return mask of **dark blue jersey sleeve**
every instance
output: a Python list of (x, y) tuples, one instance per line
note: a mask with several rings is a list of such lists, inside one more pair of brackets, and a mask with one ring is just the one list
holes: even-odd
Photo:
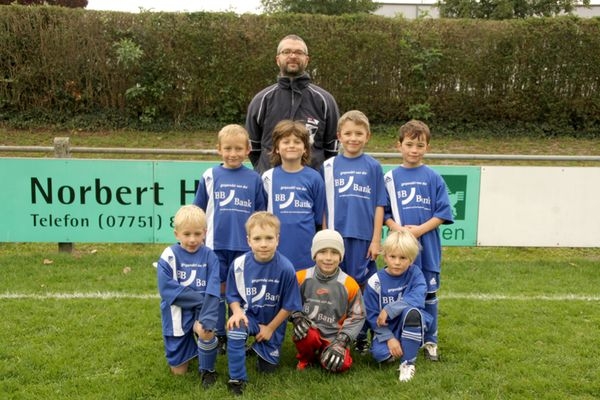
[(199, 207), (203, 210), (207, 210), (206, 209), (208, 202), (209, 195), (206, 190), (206, 184), (205, 186), (204, 176), (202, 176), (199, 181), (198, 187), (196, 193), (193, 203), (195, 205)]
[(207, 294), (205, 298), (201, 308), (196, 318), (202, 325), (203, 329), (213, 331), (216, 329), (220, 296), (216, 296)]

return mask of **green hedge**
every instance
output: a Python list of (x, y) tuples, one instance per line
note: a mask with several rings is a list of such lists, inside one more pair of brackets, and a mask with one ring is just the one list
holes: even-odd
[(469, 124), (500, 121), (504, 124), (535, 124), (555, 130), (596, 135), (600, 128), (600, 20), (568, 17), (501, 21), (426, 19), (409, 20), (368, 15), (355, 15), (335, 17), (307, 15), (237, 15), (230, 13), (145, 13), (135, 14), (49, 7), (26, 7), (13, 5), (0, 7), (0, 118), (19, 113), (57, 113), (67, 116), (101, 113), (116, 114), (147, 123), (165, 117), (176, 124), (197, 118), (224, 121), (243, 121), (247, 104), (255, 92), (274, 81), (278, 71), (274, 58), (278, 40), (289, 33), (297, 33), (306, 40), (311, 56), (309, 67), (315, 82), (327, 89), (336, 97), (342, 112), (354, 108), (363, 110), (374, 123), (393, 124), (414, 116), (434, 123)]

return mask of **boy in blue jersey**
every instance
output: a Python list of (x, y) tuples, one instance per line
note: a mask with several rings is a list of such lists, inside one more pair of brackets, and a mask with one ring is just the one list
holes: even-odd
[(174, 217), (174, 233), (178, 243), (165, 249), (157, 262), (157, 280), (161, 300), (160, 304), (163, 334), (166, 358), (174, 375), (186, 374), (190, 360), (198, 356), (202, 383), (205, 388), (212, 386), (216, 381), (215, 365), (217, 354), (217, 339), (215, 333), (219, 301), (220, 286), (219, 279), (219, 261), (214, 252), (203, 244), (206, 232), (206, 217), (204, 212), (195, 205), (185, 205), (178, 210)]
[(393, 363), (400, 358), (399, 380), (403, 382), (411, 380), (415, 372), (415, 363), (418, 351), (422, 344), (426, 322), (432, 318), (424, 311), (427, 286), (423, 275), (419, 267), (412, 264), (419, 253), (420, 247), (415, 237), (406, 228), (389, 234), (383, 244), (383, 255), (386, 267), (379, 271), (368, 280), (364, 295), (365, 306), (367, 311), (367, 319), (375, 334), (372, 341), (371, 352), (376, 361), (380, 363)]
[(385, 216), (385, 224), (392, 230), (407, 228), (419, 241), (423, 250), (415, 262), (421, 269), (425, 277), (427, 285), (427, 293), (425, 309), (433, 318), (425, 336), (424, 352), (426, 359), (433, 361), (439, 361), (438, 346), (438, 303), (437, 294), (440, 284), (441, 256), (441, 241), (439, 231), (440, 224), (453, 224), (453, 215), (446, 185), (442, 177), (431, 168), (423, 164), (423, 158), (429, 148), (431, 136), (430, 130), (426, 124), (417, 120), (410, 120), (399, 129), (399, 137), (396, 145), (402, 156), (402, 165), (385, 174), (385, 183), (390, 203)]
[(276, 216), (268, 212), (262, 211), (253, 214), (246, 223), (247, 238), (251, 251), (235, 259), (229, 271), (226, 290), (226, 296), (232, 314), (227, 323), (228, 346), (229, 390), (236, 395), (241, 395), (248, 380), (246, 365), (246, 339), (254, 335), (255, 339), (249, 351), (254, 351), (257, 355), (258, 371), (266, 373), (274, 372), (279, 362), (286, 329), (286, 321), (290, 314), (301, 309), (301, 299), (294, 268), (289, 260), (276, 250), (279, 242), (280, 223)]
[[(339, 232), (344, 239), (346, 253), (340, 266), (342, 270), (355, 279), (360, 286), (364, 287), (367, 279), (377, 271), (376, 261), (380, 248), (384, 211), (387, 202), (381, 164), (370, 156), (363, 153), (371, 134), (368, 118), (361, 111), (353, 110), (345, 113), (338, 121), (337, 135), (343, 150), (342, 153), (325, 161), (322, 169), (326, 190), (326, 212), (325, 227)], [(356, 350), (363, 355), (368, 352), (367, 324), (365, 324), (356, 342)]]
[(225, 322), (226, 318), (225, 285), (229, 266), (233, 260), (249, 250), (245, 233), (244, 225), (252, 212), (266, 210), (266, 197), (259, 174), (242, 164), (250, 152), (249, 135), (245, 128), (236, 124), (231, 124), (222, 128), (218, 134), (217, 150), (223, 161), (220, 165), (206, 170), (199, 182), (194, 203), (205, 211), (207, 216), (207, 232), (205, 244), (215, 252), (220, 262), (221, 299), (217, 325), (218, 351), (223, 355), (226, 351), (226, 339)]
[(267, 193), (268, 211), (274, 214), (281, 222), (281, 237), (278, 250), (291, 261), (297, 271), (311, 267), (315, 264), (311, 258), (311, 242), (314, 235), (321, 227), (323, 220), (323, 212), (325, 197), (325, 191), (323, 179), (318, 172), (307, 165), (310, 159), (309, 135), (305, 125), (299, 121), (283, 120), (276, 125), (272, 134), (273, 142), (273, 149), (271, 161), (274, 168), (268, 170), (262, 176), (263, 184)]

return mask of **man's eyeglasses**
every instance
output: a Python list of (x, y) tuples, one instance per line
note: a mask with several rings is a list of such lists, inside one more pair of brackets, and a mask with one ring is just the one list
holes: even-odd
[(284, 49), (279, 52), (280, 55), (289, 56), (293, 54), (294, 55), (299, 57), (301, 56), (305, 56), (308, 54), (303, 50), (298, 50)]

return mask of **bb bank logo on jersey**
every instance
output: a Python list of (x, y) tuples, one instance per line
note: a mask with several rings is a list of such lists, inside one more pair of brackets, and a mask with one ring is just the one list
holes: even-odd
[(248, 199), (244, 200), (237, 198), (235, 189), (228, 190), (230, 192), (222, 191), (216, 191), (214, 194), (215, 200), (219, 200), (219, 205), (221, 208), (225, 207), (229, 205), (234, 205), (240, 207), (248, 208), (252, 208), (252, 201)]
[[(203, 279), (197, 278), (197, 270), (192, 270), (188, 272), (184, 270), (177, 270), (177, 277), (179, 281), (180, 285), (187, 287), (193, 284), (198, 288), (207, 287), (207, 281)], [(203, 266), (206, 267), (206, 265)]]
[(257, 287), (246, 287), (246, 295), (251, 298), (252, 304), (256, 304), (260, 302), (263, 298), (265, 302), (279, 302), (280, 294), (272, 294), (267, 291), (267, 285), (260, 285), (260, 292)]
[(424, 197), (420, 195), (416, 194), (416, 188), (411, 186), (410, 190), (401, 190), (397, 191), (397, 196), (401, 199), (401, 204), (404, 205), (410, 204), (412, 202), (418, 203), (426, 205), (431, 205), (431, 198), (427, 197)]
[(341, 177), (334, 180), (334, 186), (338, 188), (338, 193), (342, 194), (350, 190), (357, 192), (369, 194), (371, 193), (371, 186), (363, 186), (358, 184), (354, 182), (354, 176), (350, 176), (349, 178), (345, 178)]
[(287, 194), (285, 193), (278, 193), (274, 195), (275, 201), (278, 205), (279, 209), (282, 210), (291, 207), (298, 209), (304, 208), (308, 209), (312, 209), (312, 205), (310, 201), (304, 200), (299, 200), (295, 198), (296, 192), (291, 192)]
[[(329, 324), (333, 324), (336, 322), (335, 317), (326, 315), (320, 312), (320, 309), (318, 305), (309, 313), (309, 308), (305, 306), (303, 310), (311, 321), (323, 321)], [(332, 302), (328, 302), (329, 304)]]

